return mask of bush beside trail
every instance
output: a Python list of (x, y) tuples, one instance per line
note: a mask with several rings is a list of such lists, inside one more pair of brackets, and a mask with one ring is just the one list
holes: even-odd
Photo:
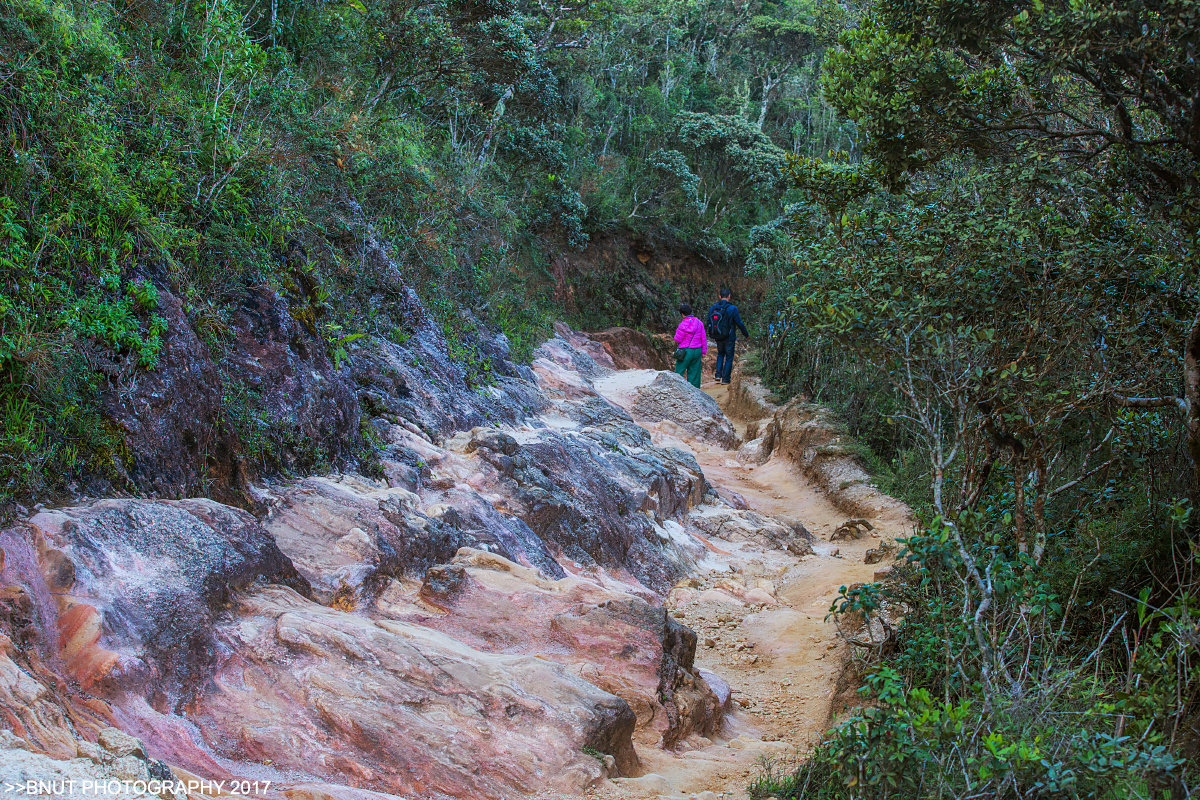
[[(807, 201), (793, 216), (792, 263), (769, 268), (771, 341), (764, 351), (764, 377), (778, 392), (828, 403), (871, 452), (865, 454), (881, 485), (919, 510), (920, 524), (904, 545), (908, 565), (883, 582), (847, 588), (830, 613), (902, 618), (889, 653), (862, 653), (853, 666), (872, 705), (847, 717), (797, 770), (775, 764), (753, 788), (757, 797), (899, 798), (1036, 797), (1175, 798), (1193, 795), (1200, 717), (1196, 622), (1196, 551), (1200, 522), (1200, 297), (1196, 283), (1200, 109), (1189, 96), (1198, 77), (1188, 33), (1198, 22), (1194, 5), (1097, 7), (1055, 2), (990, 7), (965, 16), (950, 3), (882, 0), (845, 35), (822, 73), (826, 97), (865, 132), (864, 157), (793, 158), (788, 175)], [(1119, 51), (1155, 68), (1173, 93), (1151, 96), (1130, 89), (1139, 79)]]

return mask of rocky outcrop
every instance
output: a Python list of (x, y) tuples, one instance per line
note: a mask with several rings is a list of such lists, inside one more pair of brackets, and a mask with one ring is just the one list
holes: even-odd
[(186, 697), (213, 665), (218, 649), (212, 633), (215, 618), (234, 593), (260, 581), (289, 585), (307, 594), (309, 587), (251, 514), (208, 500), (165, 501), (103, 500), (89, 506), (39, 512), (29, 522), (43, 581), (55, 599), (60, 651), (66, 673), (82, 687), (106, 695), (118, 686), (171, 697)]
[(156, 368), (148, 371), (137, 369), (134, 355), (118, 360), (105, 351), (93, 356), (99, 371), (106, 376), (107, 390), (101, 395), (104, 411), (122, 440), (112, 464), (122, 475), (123, 483), (146, 494), (174, 497), (210, 492), (218, 499), (233, 500), (239, 497), (245, 482), (239, 470), (240, 447), (234, 430), (224, 423), (225, 413), (222, 385), (215, 362), (185, 315), (180, 300), (168, 292), (160, 290), (158, 313), (168, 325)]
[[(204, 777), (257, 776), (294, 798), (507, 797), (553, 791), (577, 794), (600, 778), (638, 770), (634, 743), (667, 747), (721, 729), (729, 688), (695, 668), (696, 636), (662, 607), (670, 589), (710, 552), (691, 516), (716, 500), (691, 454), (655, 445), (648, 431), (594, 389), (612, 371), (565, 332), (537, 352), (538, 375), (513, 367), (493, 387), (468, 389), (464, 375), (434, 375), (388, 341), (357, 345), (333, 373), (364, 376), (356, 419), (376, 443), (377, 477), (342, 472), (246, 487), (258, 516), (209, 500), (108, 500), (43, 511), (0, 536), (8, 562), (0, 574), (0, 724), (15, 732), (28, 752), (70, 759), (86, 753), (104, 729), (116, 726), (143, 741), (145, 761)], [(575, 388), (559, 393), (544, 374)], [(441, 347), (431, 331), (423, 347)]]
[[(401, 278), (403, 272), (376, 237), (363, 242), (364, 259), (380, 289), (368, 302), (371, 313), (386, 315), (403, 336), (387, 337), (351, 331), (340, 337), (327, 324), (319, 287), (297, 242), (290, 243), (280, 291), (262, 284), (240, 288), (240, 299), (219, 319), (191, 319), (159, 275), (157, 312), (167, 324), (157, 365), (150, 371), (137, 366), (135, 355), (116, 355), (100, 347), (88, 356), (102, 376), (100, 401), (111, 430), (111, 467), (120, 490), (167, 499), (203, 495), (253, 509), (251, 483), (278, 476), (341, 469), (369, 471), (375, 458), (363, 423), (377, 417), (412, 425), (436, 439), (479, 424), (514, 423), (539, 413), (546, 405), (528, 368), (511, 362), (507, 340), (472, 318), (464, 320), (478, 371), (486, 375), (487, 388), (452, 356), (441, 326)], [(115, 488), (107, 475), (92, 475), (74, 494), (112, 494)]]
[[(295, 309), (285, 298), (270, 288), (258, 287), (250, 290), (232, 315), (231, 332), (233, 336), (222, 361), (233, 391), (244, 393), (247, 416), (259, 415), (267, 424), (263, 434), (271, 441), (259, 447), (269, 448), (277, 467), (294, 471), (306, 471), (321, 463), (336, 464), (352, 462), (362, 447), (358, 402), (347, 374), (330, 357), (328, 345), (301, 309)], [(241, 420), (243, 430), (249, 420)]]
[(512, 462), (512, 510), (561, 556), (584, 565), (592, 564), (625, 570), (641, 584), (655, 591), (665, 591), (687, 567), (663, 545), (654, 523), (684, 514), (690, 505), (701, 501), (706, 485), (698, 465), (685, 452), (654, 449), (644, 431), (625, 421), (611, 421), (587, 427), (580, 435), (547, 432), (524, 445)]
[(734, 542), (752, 542), (762, 547), (784, 550), (798, 556), (808, 555), (813, 552), (811, 544), (814, 537), (802, 524), (782, 517), (769, 517), (750, 510), (742, 510), (714, 505), (694, 509), (688, 518), (692, 525), (707, 536)]
[(470, 493), (458, 493), (457, 506), (441, 503), (423, 505), (418, 495), (402, 488), (371, 485), (366, 479), (344, 476), (337, 478), (313, 477), (264, 496), (270, 510), (264, 526), (312, 586), (315, 597), (322, 603), (351, 610), (374, 598), (390, 578), (419, 577), (431, 566), (450, 560), (462, 546), (484, 547), (559, 576), (564, 574), (542, 540), (517, 518), (502, 514)]
[[(147, 758), (140, 742), (117, 729), (109, 727), (100, 730), (97, 743), (79, 742), (78, 750), (61, 759), (55, 759), (33, 750), (24, 739), (0, 728), (0, 786), (20, 787), (23, 794), (27, 781), (32, 779), (44, 783), (40, 795), (53, 794), (60, 796), (99, 794), (123, 800), (142, 798), (149, 800), (187, 800), (187, 788), (177, 788), (175, 775), (162, 762)], [(164, 780), (170, 782), (170, 790), (162, 789)]]
[(674, 372), (664, 372), (655, 377), (650, 384), (638, 388), (637, 395), (631, 409), (636, 418), (655, 422), (665, 420), (676, 423), (698, 439), (724, 449), (732, 449), (738, 440), (737, 434), (715, 400), (693, 386)]
[(515, 424), (544, 410), (547, 404), (530, 369), (509, 361), (508, 342), (502, 334), (492, 334), (481, 326), (475, 334), (480, 348), (487, 355), (493, 383), (485, 387), (474, 386), (462, 364), (456, 362), (448, 355), (449, 347), (441, 330), (426, 314), (413, 293), (410, 303), (419, 313), (415, 331), (401, 344), (376, 336), (359, 340), (350, 347), (347, 362), (349, 377), (366, 417), (385, 420), (393, 424), (409, 424), (436, 440), (479, 425)]
[(223, 325), (220, 352), (214, 355), (176, 297), (160, 286), (158, 312), (167, 324), (157, 365), (151, 370), (134, 370), (131, 363), (98, 363), (108, 380), (100, 401), (117, 434), (113, 463), (127, 487), (140, 493), (169, 498), (203, 494), (225, 501), (245, 503), (249, 477), (276, 470), (306, 471), (318, 464), (354, 464), (364, 449), (355, 387), (348, 372), (330, 358), (328, 346), (303, 310), (271, 288), (261, 286), (249, 288)]
[(624, 412), (599, 399), (558, 409), (570, 427), (519, 428), (502, 441), (489, 429), (476, 429), (446, 440), (444, 449), (404, 427), (392, 426), (384, 466), (415, 451), (434, 476), (421, 491), (427, 515), (461, 532), (459, 543), (484, 548), (557, 577), (563, 573), (560, 564), (604, 567), (654, 591), (664, 591), (688, 568), (688, 554), (662, 538), (660, 521), (685, 516), (689, 508), (702, 501), (708, 487), (694, 458), (679, 450), (653, 447), (646, 432), (634, 424)]
[[(582, 751), (590, 747), (628, 761), (636, 716), (626, 702), (557, 665), (530, 655), (514, 656), (478, 651), (430, 627), (387, 618), (375, 619), (309, 600), (308, 586), (264, 529), (247, 513), (209, 501), (112, 501), (42, 513), (32, 518), (28, 534), (38, 546), (39, 579), (57, 598), (55, 626), (63, 670), (96, 700), (60, 697), (37, 714), (38, 697), (54, 698), (44, 679), (1, 663), (0, 712), (8, 720), (33, 711), (38, 725), (64, 717), (68, 731), (80, 708), (99, 702), (105, 714), (145, 741), (152, 755), (199, 774), (229, 773), (225, 764), (266, 763), (276, 782), (333, 781), (324, 791), (338, 797), (338, 784), (420, 797), (497, 797), (549, 787), (576, 792), (602, 776), (601, 765)], [(35, 749), (34, 724), (19, 726)]]
[[(315, 605), (287, 589), (270, 586), (240, 599), (236, 617), (217, 632), (235, 654), (213, 677), (214, 690), (201, 696), (187, 714), (214, 755), (238, 762), (269, 763), (283, 775), (303, 774), (317, 780), (410, 797), (502, 797), (548, 789), (577, 793), (603, 776), (600, 764), (582, 749), (599, 745), (621, 754), (627, 750), (635, 719), (627, 704), (548, 661), (531, 656), (504, 656), (479, 652), (429, 628), (388, 620), (374, 620)], [(173, 755), (185, 764), (198, 758), (181, 746)], [(324, 790), (337, 797), (336, 785)]]
[(605, 396), (613, 398), (639, 422), (687, 439), (723, 449), (732, 449), (739, 441), (736, 431), (715, 400), (673, 372), (659, 372), (651, 370), (632, 370), (604, 376), (595, 383)]
[[(16, 646), (8, 635), (0, 633), (0, 720), (8, 730), (0, 729), (0, 745), (7, 743), (13, 748), (34, 752), (51, 759), (71, 759), (78, 753), (77, 736), (85, 721), (73, 713), (56, 695), (55, 688), (66, 688), (29, 651), (23, 665)], [(12, 597), (3, 600), (4, 607), (13, 608)], [(0, 764), (7, 759), (0, 757)]]

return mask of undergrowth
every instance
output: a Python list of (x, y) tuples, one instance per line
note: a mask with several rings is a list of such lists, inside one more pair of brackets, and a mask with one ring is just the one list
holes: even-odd
[[(367, 118), (351, 99), (313, 86), (305, 59), (329, 64), (343, 45), (308, 31), (321, 44), (301, 47), (302, 58), (254, 27), (253, 15), (234, 2), (117, 8), (106, 3), (4, 0), (0, 4), (0, 47), (5, 54), (0, 93), (0, 125), (7, 152), (0, 166), (0, 503), (52, 494), (91, 475), (119, 482), (123, 464), (122, 432), (105, 421), (101, 400), (158, 368), (169, 329), (158, 295), (171, 291), (223, 372), (222, 359), (231, 342), (231, 314), (253, 286), (269, 286), (286, 298), (290, 312), (340, 370), (353, 343), (371, 333), (402, 343), (409, 333), (408, 308), (363, 256), (367, 241), (382, 239), (385, 257), (405, 266), (408, 283), (421, 288), (452, 349), (476, 386), (492, 381), (490, 359), (479, 353), (472, 334), (479, 324), (506, 332), (517, 359), (526, 359), (550, 326), (550, 310), (523, 277), (541, 257), (542, 240), (500, 248), (497, 239), (520, 240), (518, 216), (496, 182), (478, 181), (460, 161), (440, 157), (438, 137), (417, 120)], [(314, 464), (322, 464), (321, 442), (291, 442), (254, 392), (225, 380), (224, 411), (252, 468), (284, 464), (286, 451), (309, 453)]]

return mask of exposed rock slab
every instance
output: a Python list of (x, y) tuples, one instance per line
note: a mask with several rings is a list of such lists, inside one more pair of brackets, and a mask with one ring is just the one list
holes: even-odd
[(147, 372), (136, 367), (136, 356), (116, 358), (104, 349), (93, 356), (109, 385), (102, 393), (103, 408), (125, 440), (126, 457), (112, 460), (130, 486), (161, 496), (185, 496), (211, 490), (219, 500), (234, 500), (244, 489), (245, 479), (239, 466), (240, 446), (230, 426), (222, 424), (224, 416), (222, 387), (216, 364), (188, 320), (180, 300), (168, 292), (160, 291), (158, 313), (168, 325), (156, 368)]
[(490, 550), (559, 575), (563, 574), (542, 540), (518, 519), (504, 515), (468, 494), (454, 493), (446, 499), (458, 506), (442, 503), (424, 505), (418, 495), (398, 487), (379, 487), (345, 475), (339, 479), (313, 477), (282, 489), (273, 499), (265, 527), (311, 585), (317, 600), (349, 610), (374, 597), (390, 577), (422, 576), (430, 566), (450, 560), (461, 546), (485, 546)]
[[(70, 713), (55, 697), (48, 683), (56, 683), (51, 675), (41, 680), (29, 669), (14, 661), (15, 649), (10, 639), (0, 633), (0, 719), (7, 728), (11, 729), (14, 740), (10, 745), (58, 759), (73, 758), (77, 751), (77, 720), (72, 720)], [(0, 730), (0, 738), (9, 732)], [(0, 764), (6, 760), (0, 756)]]
[(208, 500), (149, 501), (101, 500), (89, 506), (43, 511), (29, 521), (38, 550), (42, 579), (56, 598), (60, 654), (68, 674), (84, 688), (112, 692), (117, 686), (178, 694), (195, 685), (217, 655), (211, 628), (218, 612), (234, 592), (260, 581), (289, 584), (306, 593), (310, 588), (254, 518), (246, 512)]
[[(163, 764), (147, 758), (136, 740), (112, 728), (106, 728), (100, 733), (101, 743), (80, 742), (79, 748), (62, 758), (56, 758), (34, 751), (24, 739), (0, 728), (0, 786), (25, 787), (29, 780), (41, 782), (44, 789), (58, 789), (54, 792), (43, 791), (38, 794), (56, 794), (63, 796), (101, 795), (126, 800), (141, 798), (157, 800), (186, 800), (187, 792), (183, 789), (177, 790), (175, 777)], [(163, 781), (170, 781), (171, 791), (162, 791)], [(124, 745), (127, 739), (133, 746), (107, 746), (115, 742)], [(150, 786), (160, 790), (151, 793)]]
[(771, 517), (749, 510), (722, 507), (718, 505), (708, 505), (694, 510), (689, 516), (689, 522), (707, 536), (734, 542), (753, 542), (759, 546), (784, 550), (798, 556), (812, 554), (812, 535), (801, 524), (782, 518)]
[[(247, 488), (264, 519), (208, 500), (112, 500), (42, 512), (4, 536), (26, 547), (29, 563), (0, 618), (0, 631), (15, 631), (21, 613), (39, 619), (46, 663), (0, 658), (0, 717), (32, 750), (68, 758), (111, 723), (142, 739), (146, 756), (198, 774), (268, 778), (296, 800), (358, 800), (370, 797), (508, 797), (552, 790), (576, 794), (605, 775), (637, 770), (632, 741), (672, 747), (690, 735), (716, 732), (728, 707), (728, 691), (695, 670), (696, 636), (661, 607), (670, 588), (710, 552), (688, 516), (716, 500), (692, 454), (657, 445), (631, 415), (596, 392), (594, 383), (611, 374), (611, 354), (568, 330), (538, 351), (543, 371), (571, 390), (542, 392), (542, 375), (506, 366), (495, 386), (475, 389), (453, 365), (414, 296), (414, 336), (406, 345), (363, 339), (330, 371), (297, 377), (304, 420), (355, 382), (359, 416), (379, 443), (376, 478), (339, 474)], [(271, 317), (263, 358), (285, 345), (288, 309), (264, 294), (257, 312)], [(296, 352), (276, 364), (279, 377), (325, 356)], [(506, 363), (502, 340), (493, 337), (494, 359)], [(437, 358), (416, 360), (428, 349), (448, 364), (440, 376)], [(320, 388), (332, 373), (341, 389)]]
[(310, 470), (319, 462), (348, 463), (361, 448), (360, 409), (348, 374), (330, 359), (326, 344), (313, 323), (303, 324), (287, 299), (270, 288), (257, 287), (249, 291), (232, 316), (231, 332), (234, 337), (222, 362), (232, 382), (270, 423), (266, 436), (271, 437), (274, 456), (286, 469), (298, 471)]
[[(146, 742), (151, 755), (201, 774), (247, 769), (247, 764), (284, 787), (295, 781), (322, 784), (327, 795), (340, 798), (340, 786), (420, 797), (500, 797), (545, 788), (577, 793), (602, 776), (601, 764), (585, 748), (628, 759), (636, 716), (625, 701), (582, 679), (564, 666), (533, 656), (481, 652), (432, 629), (395, 619), (376, 620), (317, 604), (279, 582), (309, 588), (263, 529), (246, 513), (208, 501), (121, 501), (37, 514), (32, 523), (43, 581), (62, 596), (57, 621), (65, 670), (107, 701), (100, 705)], [(0, 658), (0, 709), (33, 708), (49, 694), (45, 682)], [(62, 756), (72, 741), (56, 733), (75, 712), (51, 701), (32, 722), (22, 725), (28, 746), (48, 739)]]
[[(433, 618), (419, 613), (413, 618), (451, 634), (457, 639), (488, 652), (532, 654), (571, 666), (575, 672), (595, 685), (626, 700), (637, 714), (639, 740), (669, 748), (693, 732), (710, 735), (721, 726), (722, 703), (695, 671), (695, 635), (661, 608), (610, 583), (606, 586), (585, 574), (548, 582), (535, 572), (489, 553), (464, 548), (449, 566), (430, 572), (420, 590), (420, 597), (446, 613)], [(637, 763), (631, 753), (617, 758), (623, 774), (628, 774)]]
[(582, 752), (585, 747), (626, 752), (636, 719), (627, 704), (551, 662), (533, 657), (482, 653), (428, 628), (392, 620), (375, 621), (312, 604), (290, 590), (273, 586), (242, 598), (236, 620), (217, 631), (234, 654), (212, 678), (215, 689), (200, 697), (189, 714), (212, 751), (230, 760), (271, 763), (276, 769), (358, 787), (416, 797), (500, 797), (547, 788), (576, 793), (603, 776), (598, 761)]

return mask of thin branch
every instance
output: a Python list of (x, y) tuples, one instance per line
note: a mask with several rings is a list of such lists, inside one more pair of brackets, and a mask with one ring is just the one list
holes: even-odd
[(1186, 399), (1172, 396), (1146, 397), (1130, 397), (1114, 393), (1110, 396), (1115, 403), (1123, 407), (1148, 409), (1152, 408), (1175, 407), (1184, 413), (1188, 411)]

